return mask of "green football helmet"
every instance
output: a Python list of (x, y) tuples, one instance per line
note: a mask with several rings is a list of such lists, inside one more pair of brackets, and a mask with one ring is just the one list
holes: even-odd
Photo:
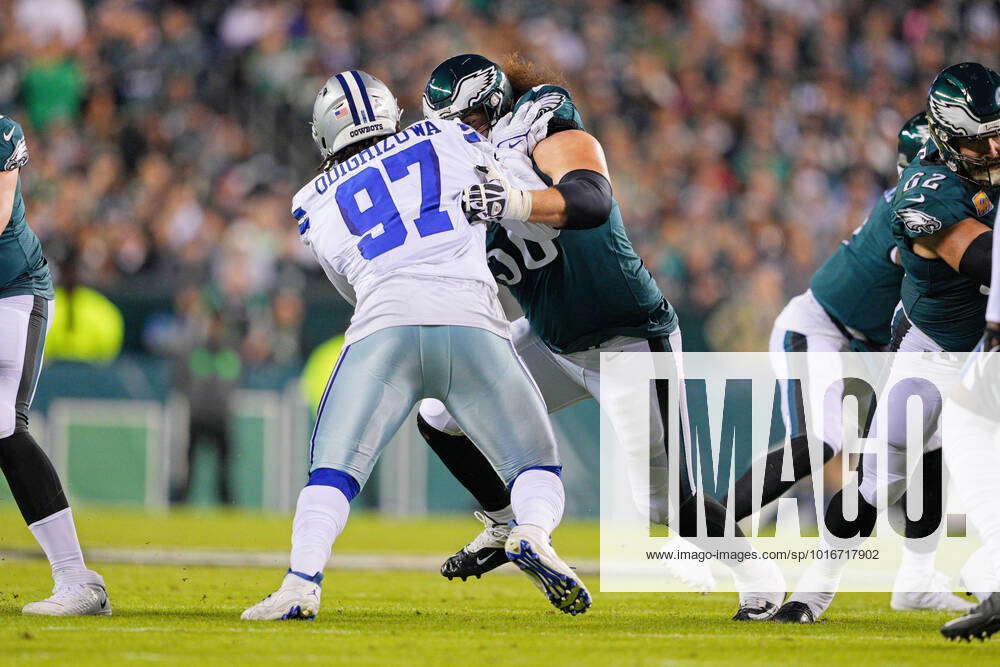
[(463, 54), (445, 60), (433, 70), (425, 87), (422, 101), (425, 119), (461, 119), (471, 112), (480, 111), (485, 115), (489, 127), (510, 110), (513, 102), (513, 94), (508, 78), (497, 64), (477, 54)]
[[(1000, 135), (1000, 74), (978, 63), (962, 63), (945, 68), (934, 80), (929, 90), (927, 114), (931, 136), (942, 157), (943, 162), (958, 175), (984, 187), (1000, 185), (1000, 157), (990, 157), (990, 139)], [(965, 155), (960, 151), (967, 147), (980, 155), (976, 156)]]
[(897, 151), (898, 149), (897, 166), (899, 175), (916, 158), (930, 136), (930, 132), (926, 112), (921, 111), (909, 119), (903, 126), (898, 134)]

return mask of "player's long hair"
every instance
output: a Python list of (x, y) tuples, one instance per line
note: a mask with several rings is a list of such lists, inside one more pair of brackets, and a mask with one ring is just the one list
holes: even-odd
[(535, 86), (543, 84), (552, 84), (566, 87), (565, 78), (555, 70), (537, 65), (527, 60), (516, 51), (508, 54), (504, 57), (500, 67), (507, 76), (510, 82), (515, 100)]

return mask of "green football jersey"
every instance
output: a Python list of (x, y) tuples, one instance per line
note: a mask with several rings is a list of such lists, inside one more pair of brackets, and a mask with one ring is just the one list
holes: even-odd
[[(670, 334), (677, 326), (676, 313), (663, 296), (650, 273), (634, 250), (626, 233), (617, 202), (613, 201), (610, 216), (602, 226), (586, 230), (564, 230), (552, 241), (532, 242), (509, 234), (501, 226), (493, 225), (487, 239), (490, 268), (499, 282), (507, 285), (524, 312), (531, 327), (552, 350), (564, 354), (585, 350), (618, 335), (649, 338)], [(548, 125), (546, 136), (565, 129), (584, 129), (581, 118), (568, 92), (558, 86), (544, 85), (536, 87), (519, 97), (514, 109), (547, 93), (555, 92), (564, 95)], [(548, 185), (552, 181), (535, 168), (539, 175)]]
[(881, 346), (889, 344), (892, 314), (900, 297), (900, 287), (904, 270), (892, 260), (891, 252), (896, 246), (891, 224), (892, 218), (891, 205), (895, 192), (894, 188), (884, 192), (879, 198), (863, 224), (824, 262), (811, 279), (810, 288), (815, 298), (830, 315), (849, 328), (859, 331), (871, 342)]
[(990, 214), (999, 191), (994, 188), (987, 191), (960, 177), (939, 161), (939, 154), (932, 144), (928, 144), (927, 154), (912, 163), (903, 172), (891, 206), (893, 214), (892, 226), (905, 274), (901, 287), (901, 301), (910, 321), (948, 352), (972, 351), (982, 334), (987, 298), (985, 291), (976, 281), (955, 271), (943, 259), (929, 259), (918, 256), (912, 249), (913, 239), (933, 234), (966, 218), (973, 218), (992, 228), (994, 216)]
[[(27, 224), (25, 217), (25, 207), (21, 192), (20, 176), (18, 179), (11, 214), (0, 237), (0, 298), (19, 295), (33, 294), (49, 299), (54, 298), (50, 274), (37, 237)], [(10, 171), (21, 168), (27, 163), (28, 154), (23, 131), (19, 124), (5, 116), (0, 116), (0, 171)]]

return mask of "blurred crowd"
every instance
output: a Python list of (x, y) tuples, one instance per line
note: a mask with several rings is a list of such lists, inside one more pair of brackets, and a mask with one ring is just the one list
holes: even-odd
[(788, 298), (804, 289), (813, 270), (864, 217), (879, 192), (895, 180), (895, 135), (904, 120), (923, 107), (926, 88), (938, 69), (961, 60), (994, 61), (1000, 21), (995, 2), (957, 1), (871, 3), (864, 0), (712, 0), (675, 2), (594, 0), (391, 0), (378, 1), (258, 0), (169, 2), (156, 0), (13, 0), (0, 5), (0, 110), (25, 126), (31, 159), (22, 177), (30, 222), (55, 268), (70, 261), (80, 281), (108, 294), (137, 289), (168, 297), (174, 306), (166, 325), (161, 317), (144, 341), (155, 352), (194, 348), (223, 331), (224, 345), (237, 351), (245, 364), (302, 362), (302, 328), (311, 298), (330, 292), (300, 245), (288, 210), (291, 194), (316, 171), (319, 161), (307, 128), (315, 93), (330, 73), (360, 67), (383, 79), (400, 97), (405, 123), (419, 118), (422, 86), (435, 64), (456, 53), (476, 51), (498, 60), (512, 50), (563, 75), (590, 131), (601, 140), (609, 160), (615, 192), (634, 243), (683, 318), (687, 349), (764, 350), (772, 320)]

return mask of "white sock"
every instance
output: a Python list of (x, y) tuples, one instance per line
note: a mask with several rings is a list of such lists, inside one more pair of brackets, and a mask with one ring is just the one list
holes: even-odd
[(950, 400), (946, 404), (944, 412), (944, 432), (950, 434), (943, 447), (947, 466), (971, 522), (978, 532), (992, 564), (993, 575), (1000, 580), (1000, 513), (996, 508), (997, 494), (1000, 490), (1000, 453), (994, 445), (997, 423), (996, 419), (988, 419)]
[[(789, 598), (789, 602), (794, 601), (805, 603), (811, 610), (815, 619), (819, 618), (830, 605), (839, 588), (842, 575), (850, 561), (846, 557), (816, 558), (801, 576), (795, 592)], [(864, 543), (864, 539), (859, 537), (836, 541), (832, 543), (824, 536), (819, 543), (819, 550), (824, 553), (829, 553), (833, 550), (854, 548)], [(834, 555), (840, 551), (833, 551)]]
[(934, 563), (936, 554), (936, 550), (924, 551), (917, 551), (908, 545), (909, 540), (904, 540), (901, 562), (900, 572), (910, 576), (919, 574), (932, 573), (934, 569)]
[(86, 570), (83, 556), (73, 520), (71, 508), (67, 507), (33, 523), (28, 526), (45, 553), (51, 565), (53, 578), (58, 583), (63, 575)]
[(322, 571), (330, 558), (332, 545), (346, 524), (351, 506), (345, 495), (335, 487), (320, 485), (311, 485), (304, 488), (300, 493), (292, 528), (292, 546), (290, 558), (290, 568), (294, 571), (312, 575)]
[(541, 528), (549, 535), (561, 521), (565, 500), (563, 485), (558, 475), (546, 470), (532, 469), (519, 474), (511, 488), (511, 505), (517, 523), (523, 525), (533, 525)]
[(516, 518), (511, 504), (502, 509), (497, 511), (483, 511), (484, 514), (496, 524), (507, 524)]

